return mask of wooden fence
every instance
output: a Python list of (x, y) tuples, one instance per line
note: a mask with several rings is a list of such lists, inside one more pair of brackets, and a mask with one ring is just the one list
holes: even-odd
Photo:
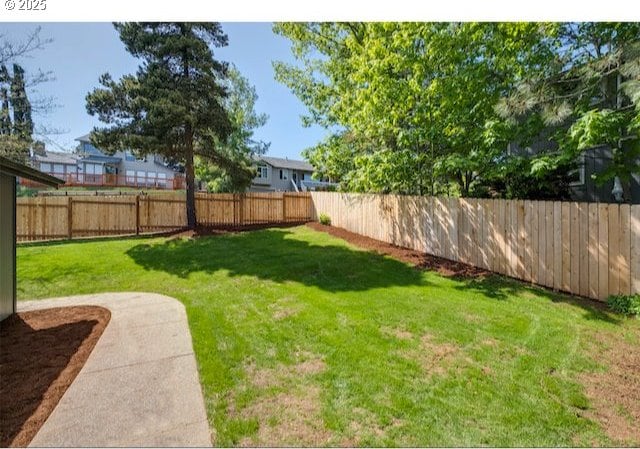
[[(124, 235), (177, 230), (186, 227), (186, 212), (184, 195), (155, 195), (50, 197), (18, 198), (16, 220), (18, 241), (29, 241), (115, 235)], [(312, 212), (311, 199), (308, 193), (286, 193), (211, 194), (196, 193), (196, 213), (198, 224), (214, 226), (240, 227), (250, 225), (292, 223), (310, 221)]]
[(640, 293), (640, 205), (513, 200), (470, 199), (312, 192), (314, 219), (321, 213), (329, 214), (333, 225), (386, 242), (472, 265), (558, 290), (602, 300), (611, 294)]

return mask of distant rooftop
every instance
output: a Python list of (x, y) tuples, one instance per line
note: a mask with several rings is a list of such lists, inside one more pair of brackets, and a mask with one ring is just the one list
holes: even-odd
[(56, 152), (46, 151), (45, 155), (36, 154), (35, 159), (40, 162), (48, 163), (52, 163), (72, 165), (77, 164), (78, 158), (77, 156), (71, 153)]
[(296, 160), (285, 158), (272, 157), (262, 156), (258, 156), (258, 159), (274, 167), (313, 172), (314, 170), (313, 166), (306, 161)]

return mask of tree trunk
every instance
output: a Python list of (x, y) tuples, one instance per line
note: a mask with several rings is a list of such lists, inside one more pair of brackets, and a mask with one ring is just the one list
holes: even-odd
[(186, 192), (186, 204), (187, 226), (190, 229), (195, 229), (197, 222), (196, 218), (195, 199), (195, 182), (194, 163), (193, 140), (193, 133), (189, 124), (188, 125), (186, 135), (185, 168)]

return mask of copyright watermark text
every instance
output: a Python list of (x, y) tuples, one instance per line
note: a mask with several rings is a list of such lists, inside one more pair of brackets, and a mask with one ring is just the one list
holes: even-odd
[(46, 0), (1, 0), (4, 5), (4, 9), (8, 11), (44, 11), (47, 9), (47, 5)]

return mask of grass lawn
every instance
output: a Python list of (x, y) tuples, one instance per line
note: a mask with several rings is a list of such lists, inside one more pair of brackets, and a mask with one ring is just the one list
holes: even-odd
[[(598, 389), (593, 382), (615, 372), (607, 355), (612, 351), (637, 354), (640, 343), (640, 320), (624, 320), (589, 304), (496, 276), (480, 280), (457, 280), (418, 270), (393, 259), (357, 249), (343, 241), (304, 227), (189, 239), (138, 238), (21, 246), (18, 250), (18, 298), (27, 299), (111, 291), (154, 291), (180, 299), (186, 306), (215, 446), (256, 445), (532, 446), (637, 444), (634, 417), (622, 404), (598, 403), (589, 393)], [(606, 416), (619, 427), (632, 429), (625, 439), (600, 422)]]

